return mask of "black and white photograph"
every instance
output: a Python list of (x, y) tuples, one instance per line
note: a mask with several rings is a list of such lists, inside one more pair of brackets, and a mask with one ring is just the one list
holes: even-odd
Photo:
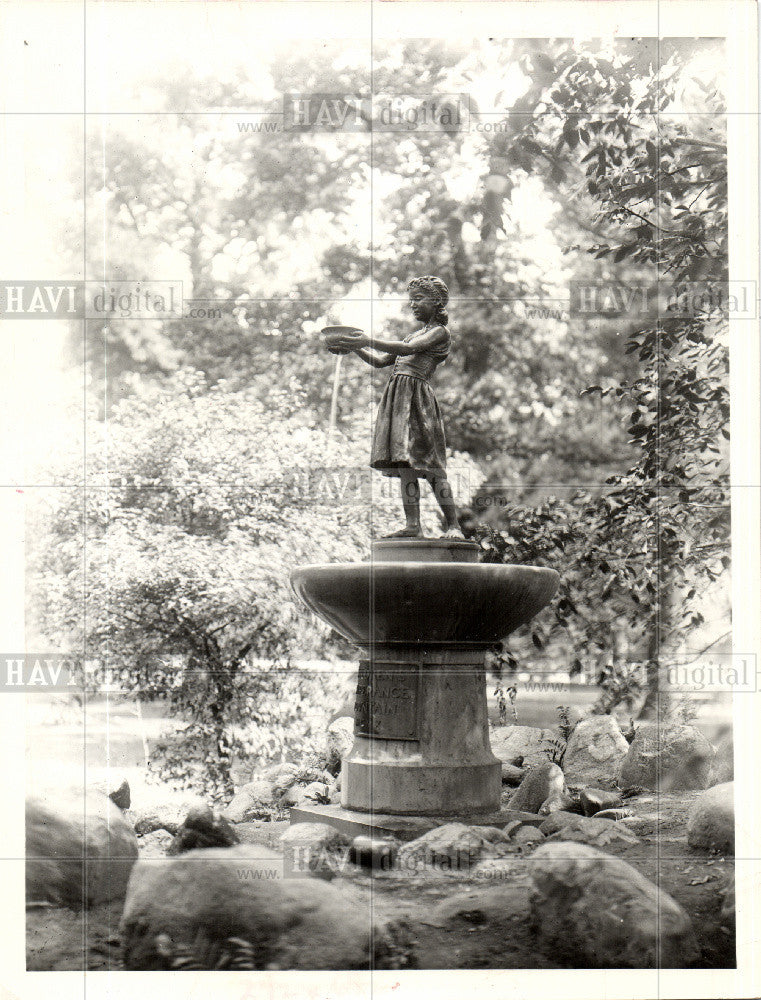
[(753, 0), (478, 2), (383, 0), (9, 2), (0, 3), (1, 342), (5, 449), (0, 493), (5, 560), (0, 695), (6, 833), (0, 997), (156, 996), (352, 1000), (437, 996), (667, 998), (758, 997), (759, 810), (757, 788), (761, 564), (757, 6)]

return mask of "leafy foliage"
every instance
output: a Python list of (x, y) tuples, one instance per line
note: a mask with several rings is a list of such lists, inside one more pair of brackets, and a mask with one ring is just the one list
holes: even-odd
[[(598, 708), (609, 711), (623, 700), (629, 707), (641, 689), (647, 692), (644, 709), (651, 712), (659, 699), (659, 664), (688, 628), (703, 624), (695, 600), (728, 569), (728, 355), (726, 339), (727, 302), (721, 288), (727, 277), (726, 153), (718, 131), (720, 98), (711, 90), (712, 138), (689, 136), (684, 121), (661, 114), (674, 98), (679, 68), (678, 57), (640, 77), (636, 57), (621, 58), (613, 65), (562, 46), (552, 64), (558, 75), (550, 82), (547, 62), (541, 64), (542, 93), (548, 114), (521, 120), (522, 128), (501, 152), (516, 148), (533, 151), (535, 168), (549, 169), (551, 183), (560, 183), (567, 169), (581, 171), (607, 237), (586, 247), (589, 255), (619, 263), (630, 257), (643, 267), (641, 282), (649, 293), (661, 293), (666, 282), (698, 298), (685, 310), (684, 295), (675, 294), (669, 306), (659, 304), (654, 323), (631, 332), (625, 350), (638, 362), (638, 377), (586, 388), (583, 393), (623, 402), (628, 411), (626, 428), (636, 459), (626, 472), (611, 475), (599, 496), (583, 490), (529, 509), (514, 508), (509, 515), (509, 536), (477, 528), (489, 560), (545, 562), (561, 570), (562, 583), (549, 626), (571, 636), (575, 670), (582, 670), (581, 658), (611, 651), (611, 632), (626, 628), (628, 649), (618, 662), (606, 662), (597, 679), (604, 689)], [(536, 646), (545, 644), (540, 627), (531, 632)], [(597, 109), (610, 97), (613, 110), (602, 115)]]
[[(146, 699), (161, 698), (184, 723), (157, 751), (154, 764), (164, 776), (186, 787), (195, 787), (203, 775), (210, 794), (230, 794), (230, 768), (236, 755), (276, 758), (289, 749), (306, 747), (344, 696), (345, 676), (295, 665), (340, 653), (351, 656), (345, 644), (297, 603), (288, 586), (291, 567), (329, 560), (352, 562), (366, 557), (371, 529), (384, 534), (400, 519), (397, 483), (380, 490), (365, 461), (370, 446), (365, 436), (332, 435), (305, 423), (298, 392), (282, 400), (278, 411), (267, 410), (253, 390), (230, 392), (223, 384), (210, 388), (200, 374), (184, 372), (161, 387), (150, 387), (122, 402), (107, 425), (95, 425), (87, 488), (56, 491), (53, 510), (38, 526), (44, 540), (35, 555), (37, 609), (46, 635), (101, 662), (95, 677)], [(471, 464), (455, 459), (467, 478), (479, 481)], [(424, 513), (429, 532), (438, 524), (429, 504)], [(78, 471), (76, 465), (64, 470), (67, 480)]]

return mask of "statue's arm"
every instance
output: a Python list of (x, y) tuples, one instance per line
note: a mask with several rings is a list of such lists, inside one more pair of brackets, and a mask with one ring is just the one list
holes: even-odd
[(410, 356), (434, 348), (445, 342), (447, 338), (447, 333), (444, 327), (438, 326), (417, 335), (405, 342), (365, 337), (369, 347), (386, 352), (393, 356)]
[(395, 357), (393, 354), (380, 352), (363, 348), (357, 348), (354, 353), (371, 366), (378, 368), (388, 367), (394, 363)]

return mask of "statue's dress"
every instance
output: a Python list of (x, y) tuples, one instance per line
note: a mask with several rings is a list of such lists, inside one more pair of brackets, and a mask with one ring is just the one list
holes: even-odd
[[(444, 361), (450, 351), (450, 338), (448, 329), (446, 341), (432, 349), (411, 355), (397, 357), (392, 373), (381, 398), (376, 419), (370, 465), (387, 476), (399, 476), (399, 468), (411, 468), (422, 475), (426, 473), (444, 474), (446, 467), (446, 446), (442, 417), (430, 380), (438, 365)], [(409, 342), (415, 334), (410, 334), (403, 342)]]

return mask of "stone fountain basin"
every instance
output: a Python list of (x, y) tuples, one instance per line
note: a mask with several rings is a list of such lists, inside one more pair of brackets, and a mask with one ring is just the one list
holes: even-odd
[(460, 643), (486, 646), (500, 641), (539, 612), (550, 601), (558, 586), (559, 576), (554, 570), (532, 566), (458, 562), (375, 562), (369, 563), (335, 564), (314, 564), (296, 568), (291, 575), (292, 588), (307, 606), (353, 643), (363, 647), (373, 643)]

